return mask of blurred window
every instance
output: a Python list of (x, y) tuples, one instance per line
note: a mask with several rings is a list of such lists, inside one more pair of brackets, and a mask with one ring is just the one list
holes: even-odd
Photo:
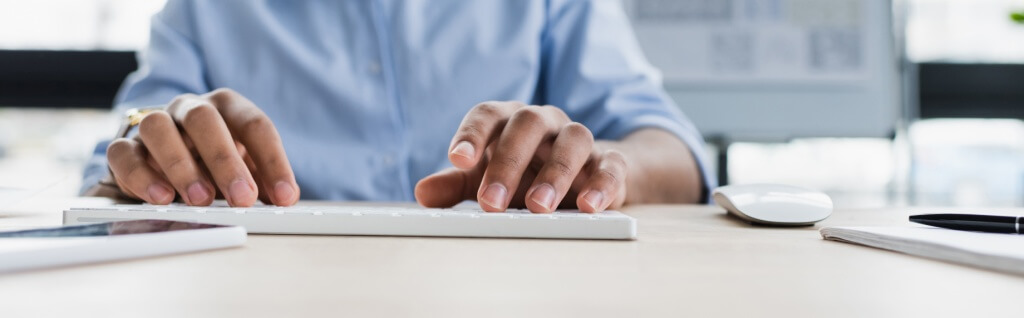
[(907, 52), (911, 60), (915, 62), (996, 63), (1024, 63), (1024, 24), (1014, 22), (1011, 18), (1011, 13), (1024, 11), (1024, 0), (906, 0), (908, 4), (907, 27)]
[[(165, 0), (0, 0), (0, 49), (108, 50), (133, 50), (143, 48), (148, 41), (150, 17), (162, 8)], [(907, 47), (911, 60), (918, 62), (940, 61), (1000, 63), (1024, 63), (1024, 40), (1024, 24), (1014, 23), (1010, 18), (1011, 13), (1024, 11), (1024, 0), (906, 0), (908, 4)]]
[(149, 36), (149, 22), (152, 15), (161, 9), (166, 0), (0, 0), (0, 49), (7, 50), (136, 50), (145, 47)]

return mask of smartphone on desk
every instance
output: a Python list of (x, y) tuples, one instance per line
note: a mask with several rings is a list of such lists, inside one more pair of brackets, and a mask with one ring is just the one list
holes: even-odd
[(51, 228), (4, 232), (0, 232), (0, 273), (90, 263), (173, 254), (241, 246), (246, 240), (246, 231), (243, 227), (161, 220), (131, 220)]

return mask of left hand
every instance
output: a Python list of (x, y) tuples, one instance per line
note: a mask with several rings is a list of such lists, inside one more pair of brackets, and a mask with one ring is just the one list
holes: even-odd
[(627, 159), (621, 152), (596, 146), (591, 131), (581, 124), (573, 121), (559, 108), (551, 106), (530, 106), (517, 102), (485, 102), (476, 106), (465, 116), (450, 145), (448, 156), (454, 167), (439, 172), (425, 178), (416, 185), (415, 194), (418, 202), (427, 207), (449, 207), (465, 200), (477, 200), (484, 211), (501, 212), (510, 207), (519, 208), (525, 207), (536, 213), (549, 213), (558, 208), (575, 208), (590, 213), (621, 207), (626, 198)]

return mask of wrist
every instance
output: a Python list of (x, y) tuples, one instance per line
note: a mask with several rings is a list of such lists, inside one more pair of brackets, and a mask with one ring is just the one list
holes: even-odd
[(703, 182), (695, 159), (686, 144), (674, 135), (659, 129), (642, 129), (628, 135), (620, 141), (601, 142), (599, 147), (618, 150), (626, 160), (627, 171), (625, 204), (670, 203), (696, 203), (702, 201)]

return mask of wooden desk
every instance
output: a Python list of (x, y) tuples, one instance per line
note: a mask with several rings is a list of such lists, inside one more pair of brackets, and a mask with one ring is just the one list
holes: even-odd
[[(755, 228), (726, 217), (719, 208), (707, 206), (632, 206), (623, 211), (639, 219), (639, 241), (626, 242), (547, 240), (252, 235), (244, 248), (167, 257), (0, 275), (0, 317), (74, 316), (83, 312), (94, 315), (191, 317), (204, 316), (519, 316), (629, 317), (652, 316), (695, 317), (720, 316), (764, 317), (1003, 316), (1020, 315), (1019, 301), (1024, 292), (1024, 278), (821, 239), (816, 228)], [(905, 221), (908, 209), (838, 211), (822, 225), (856, 225), (891, 224)], [(0, 226), (58, 225), (60, 210), (54, 200), (35, 199), (28, 209), (12, 217), (0, 217)]]

